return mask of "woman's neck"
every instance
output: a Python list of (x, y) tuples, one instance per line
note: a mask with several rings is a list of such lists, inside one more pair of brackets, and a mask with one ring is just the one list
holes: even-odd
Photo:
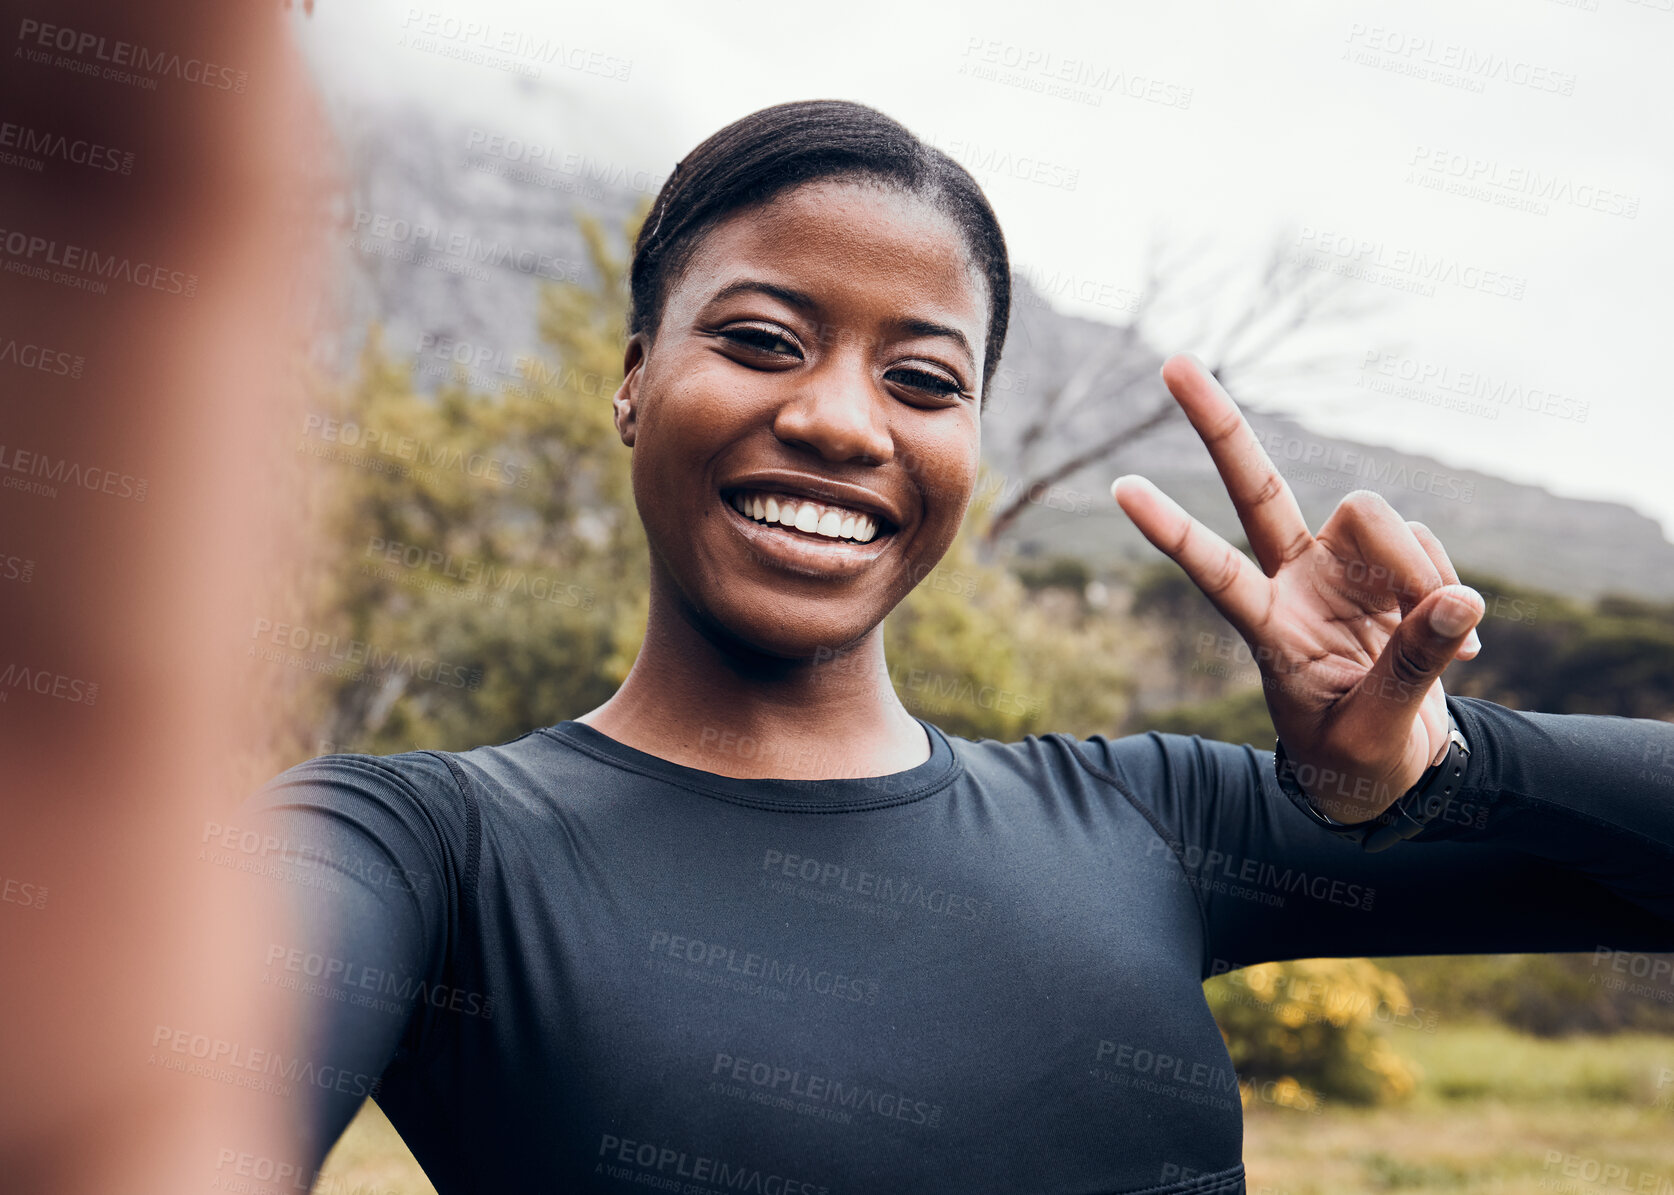
[(829, 779), (893, 774), (928, 760), (931, 746), (923, 728), (902, 705), (891, 684), (884, 655), (881, 625), (854, 646), (803, 660), (783, 660), (717, 641), (659, 585), (652, 584), (646, 639), (628, 677), (609, 700), (577, 720), (626, 745), (674, 763), (722, 775), (745, 778)]

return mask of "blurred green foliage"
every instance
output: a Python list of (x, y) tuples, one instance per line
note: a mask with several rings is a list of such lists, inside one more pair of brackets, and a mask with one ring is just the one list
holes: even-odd
[(1240, 691), (1189, 706), (1143, 714), (1129, 729), (1132, 734), (1150, 730), (1187, 735), (1195, 734), (1237, 744), (1247, 744), (1262, 750), (1273, 750), (1276, 735), (1265, 699), (1260, 689)]
[(1519, 954), (1480, 956), (1433, 956), (1375, 960), (1402, 978), (1415, 1003), (1452, 1023), (1492, 1020), (1541, 1037), (1638, 1031), (1674, 1033), (1674, 955), (1621, 952), (1602, 947), (1593, 952), (1574, 954)]
[(1484, 649), (1476, 660), (1456, 663), (1446, 674), (1449, 692), (1481, 697), (1515, 708), (1557, 713), (1594, 714), (1674, 720), (1674, 605), (1609, 595), (1588, 606), (1560, 596), (1519, 587), (1490, 576), (1461, 570), (1461, 580), (1482, 592), (1488, 607), (1479, 631)]
[(1058, 555), (1036, 561), (1027, 559), (1014, 566), (1015, 573), (1025, 586), (1031, 589), (1054, 587), (1064, 588), (1076, 593), (1083, 593), (1093, 578), (1090, 566), (1078, 557)]
[(378, 445), (387, 461), (367, 453), (324, 461), (336, 501), (329, 527), (336, 548), (316, 623), (335, 621), (343, 635), (386, 652), (446, 661), (473, 676), (469, 686), (433, 682), (401, 669), (324, 680), (317, 737), (343, 749), (387, 753), (423, 746), (456, 749), (502, 740), (590, 708), (610, 696), (631, 661), (643, 629), (644, 555), (643, 529), (632, 513), (628, 456), (613, 426), (610, 398), (620, 379), (625, 260), (595, 223), (583, 225), (598, 282), (553, 288), (544, 295), (539, 328), (557, 363), (531, 363), (522, 376), (488, 393), (473, 389), (462, 368), (432, 399), (415, 390), (411, 362), (391, 360), (374, 334), (353, 383), (334, 396), (329, 413), (362, 444)]
[(981, 539), (989, 507), (981, 501), (972, 504), (961, 532), (938, 567), (892, 612), (885, 624), (886, 657), (897, 692), (909, 710), (949, 732), (970, 738), (1008, 741), (1052, 731), (1084, 735), (1112, 732), (1127, 716), (1130, 685), (1119, 628), (1084, 609), (1079, 593), (1066, 601), (1034, 596), (1007, 568), (981, 560), (975, 546)]
[(1416, 1087), (1416, 1071), (1392, 1049), (1384, 1026), (1412, 1018), (1415, 1008), (1399, 978), (1364, 959), (1313, 959), (1254, 965), (1207, 981), (1205, 992), (1243, 1086), (1277, 1084), (1278, 1102), (1308, 1111), (1321, 1096), (1353, 1104), (1376, 1104), (1407, 1098)]

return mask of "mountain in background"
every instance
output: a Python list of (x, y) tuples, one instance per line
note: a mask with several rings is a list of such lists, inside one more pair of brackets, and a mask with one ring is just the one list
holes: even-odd
[[(1345, 494), (1360, 487), (1381, 492), (1404, 517), (1424, 522), (1441, 538), (1456, 566), (1517, 583), (1587, 599), (1611, 592), (1664, 601), (1674, 597), (1674, 550), (1657, 522), (1622, 503), (1561, 497), (1546, 490), (1392, 449), (1321, 434), (1294, 419), (1245, 406), (1246, 417), (1292, 489), (1311, 528), (1319, 528)], [(1076, 555), (1098, 570), (1154, 561), (1160, 557), (1109, 497), (1108, 484), (1123, 473), (1142, 473), (1213, 529), (1236, 544), (1244, 533), (1199, 438), (1178, 410), (1164, 424), (1102, 463), (1073, 474), (1029, 508), (1006, 536), (1018, 551), (1032, 555)], [(1016, 471), (1017, 429), (1040, 397), (1110, 334), (1108, 325), (1054, 311), (1026, 293), (1014, 309), (994, 411), (984, 419), (984, 455), (1001, 473)], [(1085, 410), (1081, 423), (1052, 430), (1059, 444), (1036, 451), (1043, 460), (1067, 457), (1109, 414)], [(1134, 423), (1150, 411), (1164, 390), (1160, 380), (1123, 418)]]

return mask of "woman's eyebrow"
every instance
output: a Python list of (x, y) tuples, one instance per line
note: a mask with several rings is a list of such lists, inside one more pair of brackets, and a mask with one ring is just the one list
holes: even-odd
[(816, 311), (819, 305), (812, 296), (792, 288), (760, 280), (744, 279), (730, 283), (711, 297), (710, 303), (720, 302), (740, 294), (753, 293), (766, 294), (802, 311), (811, 312)]
[(966, 336), (955, 328), (918, 317), (909, 317), (895, 322), (897, 327), (913, 336), (928, 336), (949, 338), (956, 342), (969, 358), (974, 362), (977, 358)]

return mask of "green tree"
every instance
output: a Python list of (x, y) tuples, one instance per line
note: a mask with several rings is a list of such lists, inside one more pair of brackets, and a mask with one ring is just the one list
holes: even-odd
[[(1079, 734), (1113, 734), (1126, 715), (1131, 689), (1120, 627), (1085, 610), (1077, 594), (1067, 609), (1047, 595), (1032, 595), (1023, 581), (1002, 566), (982, 561), (976, 545), (984, 539), (990, 503), (981, 496), (973, 502), (960, 533), (941, 562), (903, 601), (886, 621), (886, 652), (896, 690), (909, 710), (953, 734), (1006, 741), (1051, 731)], [(992, 493), (991, 487), (978, 484), (978, 495)]]
[(631, 506), (628, 456), (613, 428), (609, 396), (620, 381), (625, 262), (596, 223), (584, 229), (597, 281), (553, 286), (543, 296), (539, 331), (556, 360), (531, 362), (522, 376), (492, 391), (475, 390), (463, 369), (431, 398), (416, 391), (411, 362), (390, 360), (376, 335), (370, 337), (357, 376), (335, 402), (336, 441), (320, 462), (338, 498), (327, 527), (337, 552), (315, 623), (328, 626), (349, 661), (325, 679), (317, 737), (341, 749), (386, 753), (422, 746), (456, 749), (509, 738), (591, 707), (610, 695), (636, 652), (644, 611), (643, 532)]
[(1516, 708), (1557, 713), (1603, 714), (1667, 720), (1674, 719), (1674, 606), (1607, 594), (1589, 607), (1563, 596), (1534, 590), (1482, 574), (1462, 572), (1461, 578), (1484, 594), (1488, 609), (1480, 630), (1484, 648), (1478, 659), (1450, 667), (1446, 683), (1451, 693), (1481, 697)]

